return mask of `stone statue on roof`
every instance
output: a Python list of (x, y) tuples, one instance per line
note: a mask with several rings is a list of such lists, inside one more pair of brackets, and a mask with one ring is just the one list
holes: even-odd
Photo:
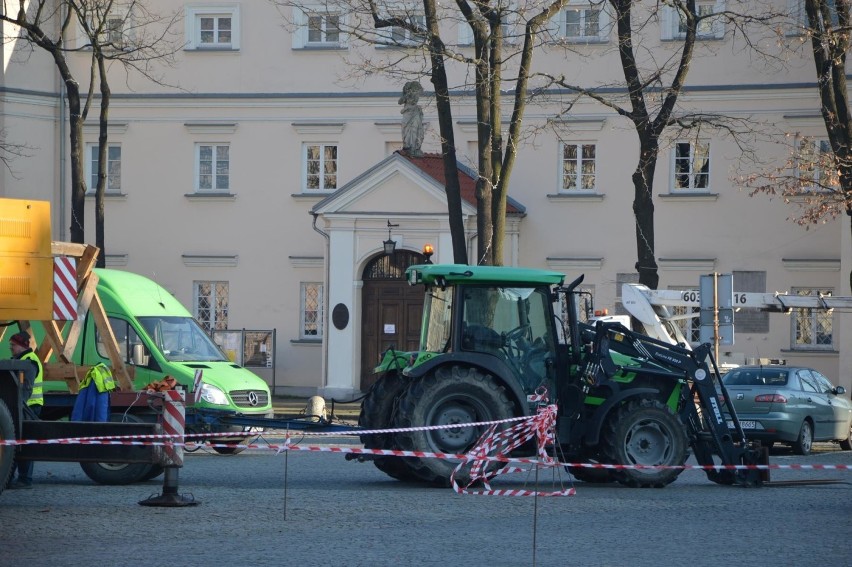
[(408, 152), (412, 156), (423, 156), (421, 148), (424, 137), (425, 130), (423, 122), (423, 109), (418, 105), (419, 97), (423, 93), (423, 89), (419, 82), (415, 81), (410, 81), (405, 84), (400, 98), (398, 104), (404, 105), (401, 111), (402, 117), (403, 150)]

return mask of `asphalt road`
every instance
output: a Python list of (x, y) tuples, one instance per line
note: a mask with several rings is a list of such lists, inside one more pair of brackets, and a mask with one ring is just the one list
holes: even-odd
[[(773, 480), (837, 479), (844, 483), (812, 486), (745, 488), (714, 485), (701, 471), (687, 470), (668, 488), (643, 490), (575, 482), (576, 496), (547, 498), (457, 495), (453, 491), (401, 483), (388, 478), (369, 463), (346, 462), (341, 454), (299, 451), (277, 454), (268, 450), (250, 450), (230, 457), (201, 450), (187, 455), (179, 475), (179, 494), (197, 499), (198, 506), (175, 508), (142, 507), (137, 502), (162, 492), (162, 478), (135, 485), (113, 487), (93, 484), (75, 463), (36, 463), (34, 490), (6, 490), (0, 496), (0, 565), (29, 566), (217, 566), (221, 565), (376, 566), (437, 565), (504, 566), (649, 566), (668, 565), (847, 566), (852, 564), (852, 471), (773, 471)], [(806, 459), (775, 451), (772, 464), (852, 464), (852, 454), (826, 445)], [(534, 488), (534, 474), (500, 477), (494, 488)], [(570, 478), (563, 470), (538, 471), (540, 490), (554, 490), (554, 471), (570, 486)], [(354, 442), (344, 439), (326, 439), (322, 443), (344, 446)]]

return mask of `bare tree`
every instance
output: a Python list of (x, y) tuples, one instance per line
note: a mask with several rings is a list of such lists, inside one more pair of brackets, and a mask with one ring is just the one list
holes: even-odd
[(84, 243), (84, 210), (86, 187), (83, 172), (82, 124), (85, 118), (82, 114), (79, 83), (73, 75), (66, 58), (67, 51), (64, 39), (75, 19), (65, 3), (48, 0), (40, 0), (36, 2), (28, 2), (21, 0), (14, 2), (4, 0), (0, 19), (20, 28), (23, 38), (32, 44), (47, 51), (53, 59), (65, 87), (69, 106), (71, 177), (71, 220), (70, 237), (72, 242)]
[[(850, 114), (846, 70), (846, 59), (850, 46), (850, 5), (848, 0), (804, 0), (804, 14), (794, 12), (792, 25), (800, 27), (803, 39), (809, 39), (813, 53), (822, 118), (827, 131), (827, 143), (808, 137), (799, 136), (788, 160), (783, 165), (743, 177), (742, 184), (752, 189), (751, 194), (781, 195), (787, 202), (795, 202), (801, 209), (792, 219), (805, 227), (847, 214), (852, 222), (852, 118)], [(852, 272), (849, 273), (849, 285), (852, 290)]]
[(145, 3), (134, 0), (69, 0), (69, 8), (75, 13), (79, 26), (92, 53), (89, 86), (83, 116), (87, 115), (93, 101), (95, 82), (99, 84), (99, 95), (98, 176), (95, 197), (96, 246), (102, 250), (97, 260), (99, 268), (105, 266), (106, 251), (104, 197), (110, 173), (108, 158), (108, 125), (111, 96), (108, 68), (113, 63), (118, 63), (128, 70), (133, 70), (161, 85), (161, 79), (151, 73), (151, 63), (157, 60), (170, 66), (174, 54), (183, 46), (172, 37), (172, 28), (179, 18), (176, 13), (164, 16), (149, 11)]
[[(617, 38), (617, 46), (626, 94), (609, 94), (605, 88), (570, 83), (562, 76), (548, 75), (549, 85), (556, 85), (594, 100), (630, 121), (638, 134), (639, 154), (637, 165), (632, 175), (634, 190), (633, 206), (637, 255), (636, 269), (641, 283), (655, 290), (659, 283), (658, 266), (656, 262), (653, 189), (654, 176), (664, 134), (669, 128), (698, 132), (703, 128), (719, 127), (734, 135), (738, 129), (729, 118), (717, 115), (678, 112), (678, 100), (684, 89), (696, 48), (704, 39), (715, 38), (725, 34), (728, 25), (733, 33), (750, 23), (768, 23), (776, 19), (774, 14), (748, 15), (727, 11), (707, 12), (694, 0), (669, 0), (659, 3), (644, 3), (639, 0), (607, 0), (613, 12)], [(668, 44), (643, 48), (643, 40), (650, 40), (653, 34), (659, 37), (659, 29), (649, 24), (662, 20), (663, 10), (670, 10), (674, 25), (673, 41)], [(757, 48), (745, 32), (742, 37), (745, 44)], [(621, 104), (626, 95), (629, 105)]]
[(26, 144), (9, 141), (6, 129), (0, 129), (0, 161), (13, 177), (18, 178), (12, 168), (11, 163), (16, 157), (29, 157), (29, 152), (34, 149)]
[[(70, 238), (72, 242), (83, 243), (85, 239), (85, 196), (87, 191), (83, 163), (83, 126), (94, 97), (94, 83), (99, 80), (101, 99), (99, 150), (99, 178), (97, 200), (99, 224), (97, 245), (103, 249), (103, 184), (106, 174), (106, 151), (109, 92), (107, 77), (107, 61), (119, 61), (127, 71), (134, 70), (149, 78), (156, 79), (151, 73), (150, 63), (157, 60), (168, 60), (180, 45), (170, 40), (171, 28), (178, 16), (160, 17), (148, 11), (141, 2), (129, 0), (118, 2), (114, 0), (40, 0), (36, 2), (4, 0), (0, 18), (18, 28), (24, 40), (48, 52), (53, 59), (66, 91), (69, 106), (71, 181), (71, 219)], [(74, 76), (67, 58), (68, 52), (91, 52), (91, 66), (88, 92), (84, 106), (78, 79)], [(82, 33), (87, 41), (79, 41), (78, 33)], [(105, 254), (99, 256), (99, 263), (103, 265)]]
[[(569, 0), (550, 0), (542, 4), (509, 0), (456, 0), (455, 5), (442, 5), (434, 0), (422, 0), (422, 10), (417, 2), (394, 2), (374, 0), (340, 0), (323, 6), (324, 13), (347, 13), (350, 17), (336, 19), (337, 29), (365, 45), (397, 47), (382, 60), (370, 60), (358, 68), (365, 74), (378, 73), (406, 78), (429, 77), (434, 89), (445, 174), (454, 262), (468, 263), (459, 189), (458, 164), (453, 127), (453, 91), (458, 90), (475, 96), (477, 127), (477, 255), (475, 264), (498, 264), (503, 263), (506, 205), (509, 182), (520, 142), (533, 56), (542, 28), (567, 4)], [(305, 4), (295, 0), (273, 0), (278, 4), (306, 15), (301, 21), (291, 15), (289, 22), (295, 25), (320, 26), (329, 23), (313, 4)], [(473, 55), (469, 55), (444, 38), (452, 26), (463, 26), (470, 33)], [(503, 96), (514, 92), (507, 139), (503, 138)], [(448, 67), (456, 77), (473, 77), (472, 82), (450, 85)]]

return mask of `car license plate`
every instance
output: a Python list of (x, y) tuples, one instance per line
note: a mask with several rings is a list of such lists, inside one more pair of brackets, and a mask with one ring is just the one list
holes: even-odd
[[(743, 430), (750, 429), (757, 429), (756, 421), (750, 420), (740, 420), (740, 424)], [(727, 423), (729, 429), (733, 429), (734, 425), (732, 421), (728, 420)]]

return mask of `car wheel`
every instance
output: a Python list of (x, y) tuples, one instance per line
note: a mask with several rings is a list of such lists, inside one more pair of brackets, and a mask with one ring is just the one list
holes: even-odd
[(850, 423), (850, 429), (849, 434), (845, 440), (840, 440), (840, 448), (843, 450), (852, 450), (852, 423)]
[(807, 419), (801, 424), (799, 435), (796, 441), (792, 445), (793, 452), (800, 455), (807, 455), (811, 452), (813, 441), (813, 432), (811, 424)]

